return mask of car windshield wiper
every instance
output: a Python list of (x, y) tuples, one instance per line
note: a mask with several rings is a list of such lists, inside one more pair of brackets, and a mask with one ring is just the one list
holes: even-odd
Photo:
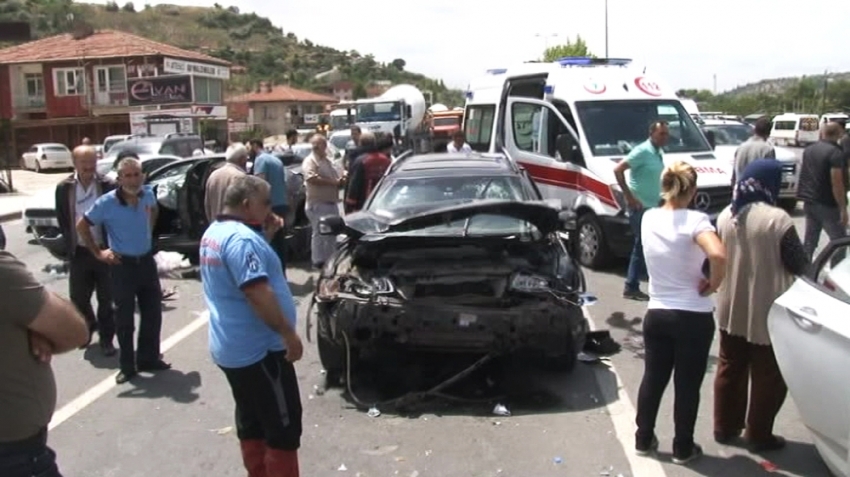
[(468, 231), (472, 218), (473, 217), (470, 217), (465, 220), (464, 225), (462, 232), (462, 237), (465, 238), (468, 236)]

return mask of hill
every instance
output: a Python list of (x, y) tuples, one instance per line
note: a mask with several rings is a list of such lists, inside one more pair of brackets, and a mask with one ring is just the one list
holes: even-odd
[(850, 111), (850, 72), (821, 75), (767, 79), (737, 87), (731, 90), (716, 95), (707, 90), (685, 89), (678, 91), (679, 96), (697, 100), (702, 111), (723, 111), (733, 114), (740, 114), (796, 112), (821, 113), (839, 111)]
[[(373, 81), (387, 80), (396, 83), (409, 83), (434, 93), (434, 100), (452, 105), (462, 105), (463, 97), (460, 91), (448, 89), (443, 82), (404, 69), (405, 61), (400, 58), (388, 63), (378, 62), (372, 55), (340, 50), (315, 44), (273, 25), (269, 19), (253, 14), (241, 13), (237, 7), (223, 7), (217, 4), (211, 8), (164, 5), (136, 7), (131, 1), (121, 6), (115, 3), (104, 5), (73, 3), (69, 0), (0, 0), (0, 20), (30, 21), (35, 39), (71, 31), (74, 21), (83, 21), (98, 29), (117, 29), (182, 48), (206, 53), (232, 62), (245, 68), (245, 74), (234, 75), (229, 87), (232, 93), (248, 91), (262, 80), (310, 90), (322, 89), (332, 77), (353, 82), (356, 95), (365, 96), (366, 88)], [(337, 75), (315, 75), (335, 69)]]

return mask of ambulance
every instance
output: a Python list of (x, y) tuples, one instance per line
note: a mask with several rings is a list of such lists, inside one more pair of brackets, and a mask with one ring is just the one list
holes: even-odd
[(671, 136), (664, 155), (666, 163), (682, 160), (694, 165), (698, 173), (698, 192), (691, 206), (715, 218), (731, 201), (731, 168), (727, 161), (718, 160), (705, 136), (676, 95), (675, 90), (632, 64), (629, 59), (596, 59), (571, 57), (552, 62), (523, 63), (514, 67), (489, 70), (485, 76), (470, 82), (466, 97), (464, 127), (467, 141), (473, 149), (482, 152), (505, 152), (521, 165), (548, 199), (559, 199), (563, 205), (576, 211), (578, 216), (578, 250), (580, 263), (594, 269), (603, 268), (616, 258), (629, 256), (633, 242), (624, 195), (616, 183), (613, 168), (634, 147), (648, 138), (651, 123), (660, 119), (668, 122)]

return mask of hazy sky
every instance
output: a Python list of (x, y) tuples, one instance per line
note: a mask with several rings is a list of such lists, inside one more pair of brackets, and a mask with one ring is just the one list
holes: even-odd
[[(465, 89), (469, 79), (480, 75), (487, 69), (538, 58), (548, 42), (551, 46), (579, 33), (599, 57), (605, 55), (605, 0), (524, 0), (520, 1), (484, 0), (374, 0), (362, 2), (347, 0), (293, 1), (241, 0), (237, 2), (218, 0), (222, 6), (237, 5), (242, 12), (253, 11), (300, 38), (343, 50), (357, 49), (361, 54), (373, 54), (380, 62), (402, 57), (407, 63), (407, 69), (443, 79), (449, 86)], [(715, 74), (718, 92), (761, 79), (836, 71), (850, 71), (850, 57), (847, 53), (845, 23), (850, 16), (850, 0), (813, 0), (805, 2), (754, 0), (608, 0), (609, 20), (609, 56), (631, 58), (676, 88), (712, 88)], [(151, 1), (146, 3), (211, 6), (216, 0), (173, 0), (166, 2)], [(137, 9), (146, 2), (136, 0)]]

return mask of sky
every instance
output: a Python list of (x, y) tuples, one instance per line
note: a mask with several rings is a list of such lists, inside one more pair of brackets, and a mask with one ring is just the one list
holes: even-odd
[[(489, 68), (500, 68), (539, 58), (547, 45), (552, 46), (580, 34), (597, 56), (605, 56), (605, 3), (608, 7), (608, 57), (629, 58), (676, 89), (684, 88), (715, 89), (720, 92), (761, 79), (850, 71), (850, 55), (846, 55), (846, 20), (850, 15), (850, 0), (812, 0), (808, 2), (755, 0), (714, 0), (710, 2), (691, 0), (505, 0), (431, 0), (414, 2), (409, 0), (354, 2), (349, 0), (293, 1), (241, 0), (237, 2), (217, 1), (222, 6), (237, 5), (242, 13), (253, 12), (270, 19), (272, 23), (304, 39), (341, 50), (356, 50), (362, 54), (373, 54), (378, 61), (389, 62), (398, 57), (406, 60), (406, 69), (444, 80), (449, 87), (465, 89), (470, 79), (480, 76)], [(165, 2), (136, 0), (136, 7), (162, 3), (211, 7), (216, 0), (173, 0)]]

